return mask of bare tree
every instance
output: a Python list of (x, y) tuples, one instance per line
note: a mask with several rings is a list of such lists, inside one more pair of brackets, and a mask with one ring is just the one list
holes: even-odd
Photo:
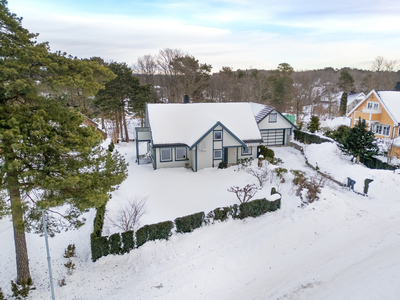
[(237, 186), (233, 186), (228, 189), (227, 190), (227, 191), (235, 193), (240, 203), (244, 203), (249, 201), (256, 193), (258, 189), (257, 188), (254, 184), (247, 184), (245, 187), (241, 188), (240, 188)]
[(108, 217), (109, 222), (114, 226), (124, 231), (133, 230), (139, 226), (139, 222), (141, 218), (147, 211), (146, 203), (147, 201), (147, 197), (136, 197), (133, 199), (129, 199), (127, 204), (125, 206), (121, 206), (120, 208), (113, 217)]
[(258, 180), (261, 189), (264, 185), (266, 181), (267, 182), (268, 181), (270, 172), (266, 163), (260, 167), (256, 168), (247, 168), (245, 171), (249, 174), (253, 176)]

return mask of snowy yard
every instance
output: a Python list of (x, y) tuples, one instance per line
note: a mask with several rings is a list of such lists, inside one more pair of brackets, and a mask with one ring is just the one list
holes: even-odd
[[(331, 183), (325, 185), (318, 201), (300, 209), (300, 200), (293, 192), (290, 173), (286, 175), (286, 182), (278, 186), (282, 193), (282, 209), (255, 219), (233, 220), (200, 228), (189, 234), (174, 234), (169, 241), (149, 242), (125, 255), (103, 257), (93, 264), (90, 259), (89, 235), (93, 227), (94, 210), (87, 214), (88, 223), (79, 230), (62, 233), (50, 240), (56, 299), (317, 299), (397, 299), (400, 292), (400, 175), (391, 171), (373, 170), (351, 163), (348, 157), (341, 155), (334, 144), (327, 143), (319, 145), (307, 145), (305, 151), (308, 161), (341, 182), (345, 182), (348, 176), (357, 181), (355, 190), (362, 192), (364, 179), (369, 178), (375, 180), (370, 184), (369, 197), (363, 197)], [(238, 172), (236, 166), (224, 170), (206, 169), (195, 173), (184, 168), (152, 170), (151, 165), (137, 165), (134, 144), (122, 144), (117, 147), (129, 162), (129, 177), (114, 194), (107, 207), (110, 211), (117, 209), (121, 203), (136, 196), (147, 196), (148, 213), (142, 218), (142, 225), (169, 220), (200, 211), (207, 212), (217, 207), (238, 203), (235, 195), (226, 191), (231, 186), (257, 182), (254, 178), (242, 170)], [(50, 299), (44, 239), (36, 235), (27, 234), (31, 270), (37, 289), (31, 292), (29, 299)], [(8, 218), (0, 221), (0, 237), (2, 244), (0, 255), (0, 286), (6, 294), (10, 294), (10, 282), (16, 275), (12, 227)], [(282, 159), (284, 168), (305, 170), (310, 176), (314, 172), (305, 165), (303, 156), (294, 148), (273, 148), (277, 157)], [(69, 243), (75, 243), (77, 249), (76, 270), (72, 276), (66, 276), (65, 259), (61, 256)], [(268, 195), (275, 182), (269, 183), (253, 199)], [(103, 232), (107, 234), (117, 231), (107, 223)], [(62, 287), (57, 286), (57, 281), (65, 276), (67, 285)]]

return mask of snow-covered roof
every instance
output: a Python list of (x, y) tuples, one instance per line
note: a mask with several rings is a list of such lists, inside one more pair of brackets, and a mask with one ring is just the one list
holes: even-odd
[(257, 103), (249, 102), (250, 105), (253, 112), (254, 117), (257, 123), (258, 123), (268, 115), (274, 108), (269, 106)]
[(355, 100), (364, 100), (366, 96), (365, 95), (363, 92), (349, 92), (347, 98), (347, 105), (349, 105)]
[(193, 103), (189, 104), (147, 104), (148, 116), (151, 130), (153, 145), (185, 144), (190, 147), (194, 145), (205, 134), (214, 126), (219, 122), (229, 130), (233, 134), (243, 142), (261, 140), (261, 136), (250, 105), (249, 103)]
[(400, 123), (400, 91), (377, 91), (376, 93), (387, 109), (389, 114), (393, 117), (395, 122)]
[(400, 91), (377, 91), (373, 90), (365, 97), (364, 101), (360, 101), (346, 116), (350, 116), (361, 104), (373, 94), (374, 94), (379, 101), (380, 101), (387, 112), (394, 122), (399, 123), (400, 123)]

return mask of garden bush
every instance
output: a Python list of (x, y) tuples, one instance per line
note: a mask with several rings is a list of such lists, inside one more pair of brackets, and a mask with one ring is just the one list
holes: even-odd
[(172, 234), (171, 231), (175, 224), (171, 221), (165, 221), (167, 222), (163, 222), (155, 224), (150, 225), (146, 225), (139, 229), (136, 233), (136, 246), (139, 247), (148, 241), (153, 241), (159, 239), (164, 239), (168, 240), (169, 236)]
[(277, 210), (280, 206), (280, 199), (278, 200), (273, 201), (269, 201), (265, 199), (257, 199), (259, 200), (254, 200), (249, 202), (240, 204), (239, 207), (240, 208), (239, 219), (243, 219), (249, 217), (257, 217), (264, 214), (268, 212)]
[(330, 140), (322, 138), (316, 135), (311, 134), (297, 130), (294, 130), (294, 139), (302, 143), (313, 144), (320, 144), (324, 142), (330, 142)]
[(121, 234), (122, 245), (121, 254), (122, 254), (130, 252), (135, 246), (133, 235), (134, 231), (130, 230), (122, 233)]
[(109, 238), (109, 246), (110, 244), (109, 250), (110, 248), (109, 253), (112, 254), (120, 254), (122, 249), (121, 248), (121, 237), (119, 233), (114, 233), (116, 234), (112, 234)]
[(104, 223), (105, 207), (105, 205), (102, 205), (96, 209), (96, 215), (94, 219), (94, 228), (93, 232), (97, 238), (101, 236)]
[(263, 145), (260, 145), (259, 148), (259, 153), (265, 157), (263, 158), (267, 158), (274, 159), (275, 155), (274, 151)]
[(232, 208), (230, 207), (225, 207), (221, 208), (217, 208), (213, 210), (214, 216), (214, 221), (216, 220), (223, 221), (227, 220), (229, 216), (232, 212)]
[(329, 130), (325, 132), (325, 136), (326, 136), (333, 139), (334, 140), (339, 143), (342, 143), (349, 131), (350, 127), (349, 127), (345, 125), (339, 125), (335, 130), (331, 131)]
[(105, 256), (109, 254), (109, 245), (108, 238), (105, 236), (96, 237), (92, 232), (91, 239), (91, 246), (92, 260), (93, 262), (100, 258), (100, 257)]
[(201, 212), (178, 218), (175, 219), (176, 231), (181, 233), (190, 232), (197, 228), (201, 227), (205, 216), (204, 212)]

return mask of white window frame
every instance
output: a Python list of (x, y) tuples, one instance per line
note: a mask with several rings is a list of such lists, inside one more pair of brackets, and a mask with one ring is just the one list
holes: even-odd
[(370, 110), (379, 110), (379, 103), (377, 102), (367, 102), (367, 109)]
[[(382, 135), (385, 136), (389, 136), (390, 134), (390, 126), (388, 125), (382, 125)], [(387, 133), (384, 132), (387, 131)]]
[[(160, 151), (160, 162), (171, 162), (173, 158), (172, 157), (172, 149), (170, 148), (161, 148)], [(169, 158), (167, 158), (169, 159), (163, 158), (163, 153), (167, 153), (168, 150), (169, 152)]]
[(269, 116), (269, 123), (276, 123), (277, 121), (277, 113), (271, 113)]
[[(222, 150), (214, 150), (213, 156), (215, 160), (222, 160)], [(220, 157), (215, 156), (217, 155), (215, 154), (220, 153)]]
[[(221, 141), (222, 139), (222, 130), (218, 130), (214, 131), (214, 141)], [(219, 133), (220, 134), (220, 138), (218, 138), (215, 136)]]
[[(187, 151), (186, 147), (176, 147), (175, 150), (175, 160), (177, 161), (181, 161), (186, 159), (187, 155)], [(183, 150), (183, 156), (179, 157), (178, 154), (178, 150)]]
[(242, 156), (251, 155), (252, 155), (252, 147), (242, 147), (241, 154)]

